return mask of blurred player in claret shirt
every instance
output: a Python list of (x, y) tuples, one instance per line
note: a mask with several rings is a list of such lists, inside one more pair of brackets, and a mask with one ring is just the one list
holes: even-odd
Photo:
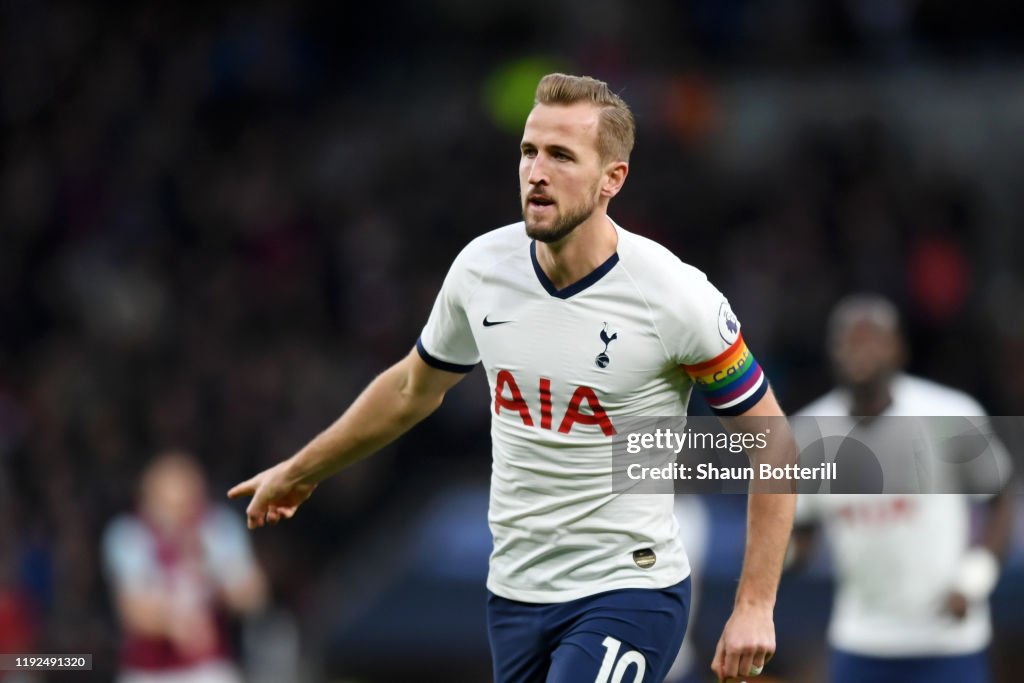
[[(499, 683), (661, 681), (675, 657), (686, 628), (690, 592), (689, 569), (669, 495), (626, 495), (612, 490), (611, 441), (618, 420), (632, 416), (682, 415), (695, 385), (735, 430), (754, 430), (753, 419), (782, 414), (724, 296), (699, 272), (659, 245), (616, 224), (607, 214), (609, 202), (624, 186), (634, 139), (634, 121), (628, 106), (601, 81), (553, 73), (542, 79), (521, 140), (519, 174), (524, 221), (487, 232), (474, 240), (456, 257), (414, 350), (372, 382), (340, 419), (289, 459), (236, 486), (229, 495), (254, 497), (247, 510), (250, 528), (291, 517), (320, 480), (381, 448), (434, 411), (450, 388), (479, 362), (487, 372), (492, 403), (493, 470), (489, 519), (494, 541), (488, 580), (488, 621), (495, 680)], [(775, 651), (773, 607), (793, 513), (794, 495), (751, 495), (747, 552), (734, 610), (723, 632), (712, 667), (721, 678), (756, 675)], [(781, 462), (795, 460), (793, 439), (779, 438), (774, 449), (758, 455)]]
[[(979, 545), (970, 546), (970, 498), (963, 494), (875, 495), (849, 494), (800, 495), (794, 546), (797, 567), (809, 558), (814, 530), (820, 521), (831, 541), (836, 564), (837, 588), (828, 637), (833, 650), (830, 668), (831, 683), (983, 683), (990, 680), (985, 652), (992, 635), (987, 600), (998, 578), (998, 559), (1007, 551), (1013, 502), (1007, 483), (1011, 463), (1002, 445), (996, 440), (989, 445), (1002, 490), (988, 501), (989, 511)], [(983, 407), (965, 393), (902, 372), (904, 353), (897, 310), (888, 300), (872, 295), (856, 295), (842, 301), (833, 312), (829, 328), (829, 354), (840, 386), (800, 411), (801, 415), (824, 417), (933, 416), (985, 417)], [(862, 422), (861, 434), (870, 439), (871, 422)]]
[(244, 524), (232, 509), (208, 503), (206, 485), (199, 465), (190, 455), (170, 451), (155, 458), (142, 475), (137, 512), (115, 519), (106, 530), (104, 540), (105, 561), (123, 633), (120, 683), (236, 683), (242, 680), (232, 660), (225, 630), (227, 616), (252, 613), (264, 606), (267, 583), (253, 556)]

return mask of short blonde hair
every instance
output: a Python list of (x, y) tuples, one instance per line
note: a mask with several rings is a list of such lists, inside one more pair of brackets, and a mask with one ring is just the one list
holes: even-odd
[(605, 82), (590, 77), (552, 73), (543, 77), (537, 87), (534, 104), (567, 105), (583, 102), (589, 102), (601, 108), (598, 135), (598, 149), (602, 160), (628, 161), (635, 142), (635, 123), (633, 115), (625, 101), (611, 90)]

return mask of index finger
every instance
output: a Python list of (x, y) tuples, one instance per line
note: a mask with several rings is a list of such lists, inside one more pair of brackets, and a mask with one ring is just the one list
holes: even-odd
[(717, 644), (715, 653), (712, 662), (711, 668), (719, 683), (723, 680), (722, 670), (723, 656), (723, 649), (722, 640), (720, 639)]
[(715, 673), (718, 683), (743, 683), (736, 679), (726, 673), (726, 648), (724, 644), (724, 637), (718, 642), (712, 664), (712, 671)]
[(747, 673), (739, 671), (739, 666), (742, 655), (741, 651), (732, 650), (727, 646), (723, 646), (721, 658), (719, 662), (720, 669), (718, 673), (726, 682), (732, 678), (737, 678)]
[(253, 477), (232, 487), (227, 493), (228, 498), (234, 499), (245, 496), (252, 496), (255, 492), (257, 488), (256, 477)]

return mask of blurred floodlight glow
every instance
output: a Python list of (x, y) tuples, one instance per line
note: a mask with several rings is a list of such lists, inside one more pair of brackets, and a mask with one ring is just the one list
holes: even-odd
[(490, 118), (496, 126), (506, 132), (519, 134), (532, 106), (537, 84), (545, 74), (560, 71), (566, 71), (568, 67), (563, 63), (543, 57), (526, 57), (506, 62), (497, 68), (483, 83), (483, 103)]

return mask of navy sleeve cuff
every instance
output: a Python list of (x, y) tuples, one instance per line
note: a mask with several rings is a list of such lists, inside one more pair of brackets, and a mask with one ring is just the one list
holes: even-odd
[(463, 365), (452, 363), (438, 359), (433, 356), (427, 351), (422, 343), (421, 339), (417, 339), (416, 348), (420, 356), (425, 363), (433, 368), (445, 371), (464, 374), (470, 372), (475, 366), (475, 364), (469, 365)]

